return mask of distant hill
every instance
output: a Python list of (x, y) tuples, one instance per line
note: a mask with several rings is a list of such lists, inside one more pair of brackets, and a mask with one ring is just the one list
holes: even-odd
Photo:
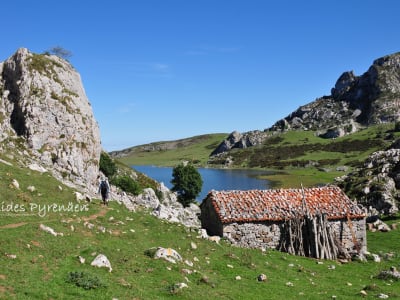
[(156, 142), (132, 147), (119, 151), (115, 151), (108, 153), (113, 157), (126, 164), (131, 165), (148, 165), (171, 166), (178, 164), (182, 161), (190, 161), (195, 164), (206, 164), (211, 153), (218, 145), (221, 141), (227, 137), (228, 133), (216, 133), (214, 134), (206, 134), (177, 140)]

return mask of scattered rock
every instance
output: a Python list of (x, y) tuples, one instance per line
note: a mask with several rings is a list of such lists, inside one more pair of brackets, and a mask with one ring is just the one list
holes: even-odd
[(387, 299), (390, 297), (388, 295), (381, 293), (378, 295), (379, 300), (380, 299)]
[(51, 234), (54, 236), (63, 236), (63, 233), (57, 233), (54, 229), (43, 224), (40, 224), (39, 228), (42, 230)]
[(174, 287), (178, 289), (188, 288), (188, 285), (187, 284), (182, 282), (183, 283), (179, 283), (175, 284), (175, 286)]
[(331, 270), (335, 270), (336, 268), (336, 266), (335, 265), (332, 265), (328, 266), (328, 269)]
[(5, 254), (7, 258), (14, 259), (16, 259), (18, 257), (14, 254)]
[(85, 196), (79, 192), (75, 191), (74, 193), (76, 201), (79, 202), (83, 200), (85, 200)]
[(81, 264), (84, 264), (85, 262), (85, 258), (81, 257), (83, 256), (78, 256), (78, 258)]
[(194, 263), (188, 260), (185, 260), (185, 264), (191, 267), (193, 267), (194, 264), (192, 264)]
[(176, 263), (178, 261), (182, 261), (182, 258), (180, 254), (175, 250), (171, 248), (166, 248), (158, 247), (155, 253), (154, 254), (154, 258), (157, 259), (164, 259), (172, 263)]
[(365, 296), (369, 295), (368, 294), (365, 290), (361, 290), (360, 293), (360, 295)]
[(11, 187), (16, 189), (20, 189), (20, 187), (19, 182), (15, 179), (13, 179), (11, 183)]
[(200, 282), (208, 284), (210, 281), (208, 277), (204, 275), (204, 276), (201, 277)]
[(219, 243), (221, 239), (221, 237), (219, 236), (211, 236), (208, 238), (211, 242), (212, 241), (218, 244), (219, 244)]
[(191, 242), (191, 247), (194, 251), (195, 250), (197, 249), (197, 245), (193, 242)]
[(265, 274), (262, 274), (258, 275), (257, 279), (259, 282), (263, 282), (267, 281), (267, 276)]
[(239, 276), (239, 275), (234, 278), (238, 281), (242, 279), (241, 276)]
[(107, 257), (103, 254), (100, 254), (92, 261), (91, 266), (100, 267), (104, 267), (109, 269), (109, 272), (113, 271), (112, 270), (111, 264)]
[(287, 282), (286, 285), (287, 286), (291, 287), (295, 285), (291, 282)]
[(28, 168), (34, 171), (41, 172), (39, 173), (44, 173), (48, 171), (43, 167), (37, 164), (38, 163), (33, 163), (29, 165), (28, 164)]
[(32, 192), (36, 191), (36, 188), (33, 186), (28, 186), (27, 189), (28, 191)]
[(203, 228), (199, 230), (199, 236), (196, 238), (208, 239), (208, 235), (206, 229), (203, 229)]
[(373, 260), (375, 262), (380, 263), (381, 261), (381, 260), (380, 256), (376, 254), (372, 254)]
[(400, 280), (400, 272), (398, 271), (397, 271), (396, 267), (393, 266), (389, 269), (391, 270), (385, 270), (380, 272), (380, 273), (377, 277), (377, 278), (385, 280), (389, 279)]
[(12, 164), (4, 160), (0, 159), (0, 162), (9, 166), (14, 166)]

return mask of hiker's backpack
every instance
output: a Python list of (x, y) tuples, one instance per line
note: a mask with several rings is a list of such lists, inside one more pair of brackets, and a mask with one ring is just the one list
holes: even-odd
[(100, 185), (100, 190), (102, 194), (108, 193), (107, 192), (108, 190), (106, 181), (103, 180)]

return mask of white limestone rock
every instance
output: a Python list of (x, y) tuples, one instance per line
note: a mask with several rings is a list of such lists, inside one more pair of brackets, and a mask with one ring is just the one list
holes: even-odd
[(109, 272), (112, 272), (112, 269), (111, 264), (107, 257), (103, 254), (98, 254), (95, 259), (91, 262), (91, 266), (98, 267), (104, 267), (109, 269)]

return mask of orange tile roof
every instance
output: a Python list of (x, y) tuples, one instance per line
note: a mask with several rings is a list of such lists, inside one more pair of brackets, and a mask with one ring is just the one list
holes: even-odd
[[(206, 198), (210, 200), (219, 218), (222, 223), (239, 222), (253, 222), (271, 220), (278, 221), (292, 219), (304, 214), (306, 207), (310, 215), (322, 213), (327, 214), (329, 219), (353, 218), (363, 218), (365, 215), (363, 210), (350, 200), (344, 192), (338, 187), (332, 186), (317, 188), (291, 189), (262, 190), (234, 191), (211, 191)], [(304, 192), (305, 206), (303, 203), (303, 194)]]

